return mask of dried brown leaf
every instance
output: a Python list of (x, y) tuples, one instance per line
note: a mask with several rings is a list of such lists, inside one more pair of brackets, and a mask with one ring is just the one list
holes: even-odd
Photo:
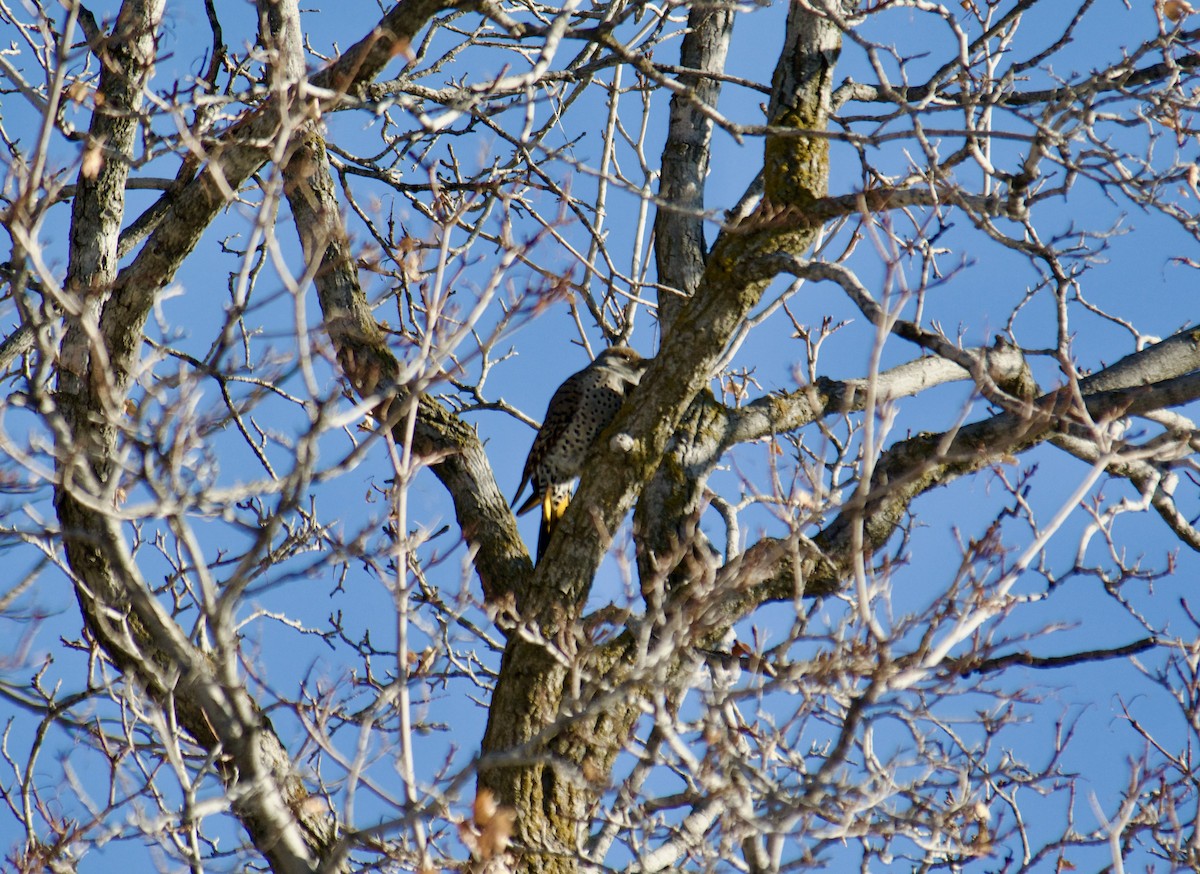
[(1166, 18), (1173, 22), (1178, 22), (1194, 12), (1194, 8), (1185, 0), (1166, 0), (1161, 4), (1162, 13)]
[(486, 860), (494, 858), (504, 853), (511, 841), (516, 819), (516, 810), (501, 805), (494, 813), (487, 825), (479, 836), (478, 845), (478, 854), (481, 859)]
[(483, 829), (488, 825), (499, 810), (499, 805), (493, 793), (488, 788), (482, 788), (477, 793), (473, 808), (473, 821), (478, 828)]
[(80, 172), (81, 176), (86, 179), (95, 179), (99, 174), (104, 164), (104, 159), (103, 152), (99, 144), (91, 143), (85, 150), (82, 157)]

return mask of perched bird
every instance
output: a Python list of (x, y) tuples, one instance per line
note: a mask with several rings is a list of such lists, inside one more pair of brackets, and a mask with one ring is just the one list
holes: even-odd
[(599, 435), (615, 417), (630, 389), (637, 384), (648, 363), (629, 347), (615, 346), (604, 351), (588, 366), (567, 378), (554, 393), (525, 463), (519, 488), (513, 500), (514, 506), (527, 485), (532, 483), (533, 493), (516, 511), (519, 516), (541, 503), (542, 515), (539, 531), (537, 558), (541, 558), (557, 523), (569, 504), (571, 482), (579, 475), (587, 453)]

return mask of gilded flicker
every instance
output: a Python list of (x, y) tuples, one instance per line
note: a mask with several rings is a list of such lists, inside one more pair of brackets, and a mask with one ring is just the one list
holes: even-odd
[(555, 527), (569, 503), (571, 482), (579, 475), (588, 451), (601, 433), (617, 414), (629, 390), (637, 384), (648, 363), (629, 347), (615, 346), (604, 351), (587, 367), (567, 378), (554, 393), (525, 463), (519, 488), (513, 500), (514, 505), (529, 482), (534, 492), (516, 511), (519, 516), (541, 503), (542, 511), (537, 552), (539, 560), (546, 548)]

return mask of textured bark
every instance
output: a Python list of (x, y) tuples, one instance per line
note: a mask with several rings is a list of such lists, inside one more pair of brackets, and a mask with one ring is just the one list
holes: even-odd
[[(335, 845), (334, 825), (323, 804), (312, 805), (289, 755), (238, 674), (236, 644), (231, 629), (214, 620), (215, 652), (209, 653), (191, 643), (157, 602), (134, 565), (111, 513), (120, 483), (112, 473), (123, 401), (140, 352), (144, 325), (155, 300), (235, 190), (272, 156), (271, 143), (286, 150), (294, 132), (310, 122), (304, 106), (294, 107), (291, 88), (234, 126), (212, 147), (206, 168), (172, 198), (158, 226), (131, 264), (114, 277), (125, 190), (143, 88), (153, 65), (156, 28), (162, 15), (162, 0), (129, 0), (123, 6), (112, 36), (91, 46), (104, 65), (87, 147), (102, 149), (103, 161), (95, 174), (86, 160), (77, 182), (65, 298), (55, 301), (70, 319), (63, 344), (57, 400), (63, 419), (58, 448), (59, 480), (55, 499), (69, 562), (77, 581), (77, 595), (88, 629), (123, 674), (168, 709), (195, 741), (213, 753), (231, 794), (233, 808), (256, 847), (276, 872), (312, 872)], [(396, 6), (366, 40), (312, 81), (325, 87), (335, 81), (359, 88), (393, 56), (397, 42), (410, 39), (443, 4), (420, 0)], [(298, 9), (288, 1), (272, 8), (275, 27), (299, 49)], [(296, 80), (303, 71), (294, 51), (285, 74)]]
[[(513, 581), (528, 576), (532, 566), (510, 510), (496, 483), (482, 443), (475, 430), (422, 391), (423, 385), (398, 385), (401, 367), (375, 319), (359, 279), (358, 269), (341, 213), (323, 136), (312, 128), (292, 145), (292, 152), (284, 167), (285, 189), (307, 264), (316, 266), (313, 279), (324, 318), (324, 327), (335, 347), (342, 371), (360, 398), (377, 397), (381, 405), (376, 412), (380, 421), (394, 423), (397, 442), (405, 441), (403, 408), (415, 396), (419, 406), (412, 448), (418, 456), (433, 461), (433, 472), (445, 485), (454, 502), (460, 531), (475, 551), (475, 564), (485, 594), (490, 601), (514, 589)], [(352, 73), (376, 75), (388, 58), (380, 54), (382, 45), (393, 55), (398, 42), (413, 38), (415, 19), (400, 19), (393, 11), (376, 32), (386, 29), (391, 35), (386, 41), (367, 39), (331, 69), (342, 68), (343, 74), (321, 73), (313, 81), (336, 81)], [(299, 35), (273, 23), (281, 29), (279, 37), (280, 51), (287, 56), (287, 75), (296, 76), (304, 71)], [(427, 2), (416, 9), (430, 15), (442, 6)]]
[[(746, 313), (779, 271), (768, 263), (775, 252), (797, 255), (806, 248), (820, 219), (810, 218), (816, 204), (828, 191), (828, 144), (823, 138), (803, 136), (806, 130), (823, 131), (829, 117), (832, 70), (839, 52), (841, 33), (830, 21), (797, 3), (789, 7), (784, 47), (775, 71), (768, 119), (774, 127), (791, 129), (766, 138), (763, 174), (768, 195), (756, 212), (721, 234), (709, 258), (709, 270), (703, 276), (708, 288), (737, 289), (742, 282), (751, 298), (740, 311)], [(647, 596), (647, 579), (669, 580), (671, 569), (662, 567), (659, 558), (676, 552), (687, 543), (687, 553), (673, 557), (685, 577), (694, 565), (708, 561), (708, 547), (696, 527), (706, 477), (726, 447), (723, 424), (702, 406), (688, 411), (668, 443), (661, 468), (648, 486), (634, 522), (640, 536), (639, 567)], [(689, 336), (686, 323), (679, 325), (679, 338), (665, 332), (662, 358), (668, 357), (667, 346), (711, 343), (719, 355), (730, 333), (714, 337), (707, 331), (709, 319), (720, 317), (717, 313), (699, 312), (688, 315), (688, 322), (701, 330)], [(687, 281), (683, 270), (672, 280)], [(706, 384), (711, 362), (701, 374)]]
[[(690, 687), (696, 648), (713, 647), (727, 628), (767, 601), (796, 599), (798, 586), (806, 599), (838, 593), (853, 573), (854, 557), (861, 548), (867, 555), (887, 545), (914, 500), (929, 491), (1047, 441), (1079, 417), (1071, 391), (1059, 389), (1030, 404), (1024, 412), (1006, 412), (950, 433), (918, 435), (895, 445), (880, 458), (866, 505), (851, 504), (814, 538), (765, 538), (719, 567), (711, 561), (702, 580), (696, 562), (681, 560), (677, 568), (646, 567), (674, 582), (664, 602), (647, 605), (687, 629), (692, 646), (675, 647), (670, 664), (658, 670), (653, 685), (644, 680), (643, 652), (635, 635), (628, 631), (590, 657), (588, 669), (605, 680), (605, 688), (623, 690), (590, 713), (565, 725), (556, 748), (585, 756), (590, 764), (607, 769), (620, 746), (645, 715), (644, 700)], [(826, 382), (810, 391), (759, 401), (747, 408), (729, 411), (711, 399), (693, 405), (669, 457), (694, 459), (694, 466), (678, 474), (696, 473), (699, 482), (732, 444), (774, 431), (770, 423), (795, 428), (821, 417), (864, 408), (861, 385)], [(1080, 383), (1084, 406), (1093, 418), (1101, 420), (1186, 404), (1200, 397), (1200, 376), (1195, 375), (1200, 347), (1195, 330), (1190, 329), (1126, 358)], [(936, 359), (922, 359), (881, 374), (875, 388), (891, 398), (923, 390), (931, 379), (969, 378), (965, 371), (952, 372)], [(999, 346), (989, 356), (993, 376), (1005, 390), (1021, 393), (1030, 386), (1027, 368), (1016, 351)], [(863, 523), (861, 544), (853, 535), (853, 526)], [(1152, 384), (1144, 382), (1152, 374), (1160, 379)], [(643, 495), (642, 506), (655, 496)]]
[(290, 759), (239, 679), (219, 670), (209, 656), (195, 647), (156, 601), (126, 551), (120, 529), (107, 510), (116, 502), (117, 479), (112, 472), (121, 389), (108, 378), (112, 349), (96, 343), (96, 315), (112, 283), (127, 175), (143, 89), (152, 69), (156, 28), (162, 15), (162, 3), (127, 2), (122, 8), (113, 35), (93, 48), (104, 63), (99, 91), (104, 94), (89, 131), (89, 148), (105, 147), (104, 162), (93, 178), (86, 161), (79, 176), (72, 216), (71, 251), (67, 287), (74, 294), (64, 302), (71, 319), (63, 344), (58, 400), (65, 420), (59, 443), (60, 483), (55, 496), (68, 558), (78, 581), (77, 595), (88, 629), (129, 681), (149, 692), (201, 744), (222, 754), (217, 764), (230, 787), (238, 787), (232, 804), (252, 839), (277, 871), (297, 872), (314, 870), (313, 847), (332, 839), (332, 822), (302, 812), (306, 791), (291, 771)]
[[(639, 570), (642, 581), (663, 579), (668, 593), (693, 576), (696, 567), (715, 560), (710, 547), (697, 526), (709, 477), (728, 451), (736, 445), (795, 430), (827, 416), (864, 410), (867, 394), (865, 380), (844, 382), (822, 379), (815, 384), (790, 393), (766, 396), (736, 409), (728, 409), (707, 392), (699, 396), (678, 427), (660, 469), (644, 491), (635, 510), (635, 529), (639, 534)], [(911, 397), (934, 385), (953, 380), (973, 379), (969, 370), (943, 359), (930, 357), (918, 359), (879, 374), (873, 387), (878, 398)], [(991, 349), (967, 350), (966, 354), (986, 361), (989, 377), (1014, 393), (1022, 392), (1029, 372), (1019, 351), (999, 344)], [(670, 609), (670, 595), (661, 606)]]
[[(112, 34), (91, 47), (103, 65), (84, 154), (101, 159), (97, 173), (85, 158), (78, 178), (72, 208), (69, 259), (65, 287), (68, 297), (59, 303), (69, 317), (60, 355), (59, 390), (74, 445), (86, 447), (95, 474), (104, 482), (113, 438), (112, 427), (100, 424), (114, 421), (112, 400), (105, 384), (107, 355), (93, 345), (100, 309), (109, 296), (117, 267), (117, 246), (124, 212), (125, 192), (145, 86), (153, 70), (156, 34), (164, 8), (163, 0), (131, 0), (122, 5)], [(103, 430), (92, 447), (90, 431), (96, 426)]]
[[(774, 72), (768, 116), (770, 124), (785, 131), (767, 136), (764, 160), (764, 199), (769, 207), (791, 211), (812, 209), (814, 200), (824, 197), (828, 189), (829, 144), (826, 138), (803, 136), (805, 130), (824, 132), (831, 109), (832, 77), (841, 46), (841, 29), (823, 14), (812, 10), (807, 4), (792, 3), (786, 23), (785, 47)], [(824, 5), (835, 11), (846, 5), (844, 0), (826, 0)]]
[(658, 320), (660, 331), (668, 334), (676, 314), (686, 298), (694, 293), (702, 278), (707, 249), (704, 230), (704, 184), (709, 168), (713, 121), (700, 107), (716, 107), (721, 88), (720, 81), (711, 75), (723, 72), (734, 23), (734, 9), (701, 5), (690, 9), (687, 30), (680, 49), (680, 67), (698, 72), (681, 76), (680, 81), (688, 90), (672, 95), (667, 140), (663, 148), (658, 207), (655, 223), (655, 256), (659, 284), (672, 290), (659, 292)]
[(431, 461), (431, 469), (451, 494), (462, 535), (475, 551), (474, 562), (486, 598), (493, 601), (520, 588), (519, 582), (531, 576), (532, 564), (508, 503), (497, 487), (484, 447), (475, 430), (422, 391), (421, 385), (397, 385), (400, 366), (376, 322), (358, 278), (358, 272), (343, 225), (323, 140), (317, 132), (309, 132), (287, 164), (285, 188), (308, 263), (320, 265), (313, 278), (329, 335), (334, 344), (342, 370), (360, 398), (377, 397), (385, 405), (378, 417), (395, 425), (396, 439), (405, 440), (402, 409), (415, 390), (419, 406), (413, 438), (413, 452)]
[[(596, 446), (587, 466), (612, 473), (604, 477), (585, 477), (545, 556), (540, 561), (529, 585), (537, 598), (520, 599), (522, 617), (540, 629), (541, 636), (562, 645), (571, 640), (581, 605), (612, 536), (642, 486), (657, 469), (669, 441), (689, 406), (704, 387), (729, 337), (761, 297), (776, 272), (768, 258), (778, 251), (799, 254), (812, 240), (816, 227), (803, 220), (803, 208), (826, 191), (827, 148), (804, 146), (800, 150), (815, 159), (804, 165), (769, 160), (775, 147), (767, 143), (768, 171), (795, 174), (787, 184), (778, 183), (776, 204), (718, 237), (694, 294), (681, 309), (635, 395), (637, 404), (628, 404)], [(565, 672), (560, 662), (537, 650), (539, 645), (514, 636), (509, 639), (483, 742), (480, 782), (517, 809), (523, 838), (528, 842), (530, 871), (574, 871), (578, 863), (570, 841), (587, 822), (583, 817), (596, 791), (572, 769), (588, 770), (580, 760), (542, 759), (547, 751), (570, 755), (588, 750), (590, 768), (608, 768), (630, 720), (616, 719), (600, 732), (589, 731), (585, 743), (568, 733), (554, 739), (569, 708), (562, 684)], [(822, 130), (828, 117), (830, 70), (824, 67), (806, 71), (805, 78), (783, 77), (782, 83), (794, 91), (780, 102), (801, 104), (777, 121), (802, 130)], [(781, 66), (795, 56), (833, 61), (828, 45), (836, 46), (841, 34), (828, 20), (816, 19), (810, 27), (790, 27)], [(633, 436), (632, 450), (614, 447), (607, 438), (620, 432)], [(514, 766), (502, 760), (518, 749), (528, 762)], [(784, 138), (791, 149), (810, 138)], [(812, 16), (794, 7), (788, 18)], [(810, 89), (822, 93), (796, 98)]]
[[(800, 62), (832, 64), (841, 33), (833, 23), (793, 4), (788, 17), (803, 19), (803, 24), (790, 23), (780, 68), (803, 68), (806, 78), (776, 75), (777, 87), (792, 88), (793, 94), (779, 99), (786, 107), (776, 124), (791, 126), (797, 133), (768, 137), (765, 153), (768, 194), (774, 197), (747, 220), (722, 232), (711, 250), (700, 286), (681, 311), (635, 394), (637, 404), (627, 404), (607, 433), (632, 435), (631, 450), (614, 449), (603, 436), (593, 458), (617, 476), (583, 479), (578, 495), (561, 523), (563, 534), (555, 538), (540, 568), (552, 568), (553, 579), (545, 581), (565, 596), (565, 604), (580, 602), (616, 529), (640, 489), (655, 469), (685, 410), (705, 386), (730, 337), (779, 272), (773, 259), (779, 254), (798, 255), (812, 242), (817, 226), (805, 219), (805, 209), (827, 191), (827, 147), (803, 145), (816, 138), (803, 136), (805, 130), (821, 131), (827, 123), (831, 69), (820, 65), (806, 67)], [(792, 174), (786, 182), (772, 179), (776, 173)]]
[(786, 542), (767, 538), (752, 547), (756, 576), (745, 583), (755, 589), (728, 606), (736, 617), (763, 601), (792, 598), (796, 577), (804, 579), (806, 596), (824, 596), (839, 590), (850, 573), (854, 554), (853, 525), (863, 524), (863, 548), (869, 553), (886, 545), (917, 496), (1047, 441), (1081, 420), (1084, 410), (1093, 420), (1105, 421), (1186, 404), (1200, 397), (1200, 378), (1194, 372), (1200, 362), (1200, 334), (1193, 327), (1126, 358), (1079, 383), (1079, 397), (1069, 388), (1057, 389), (1030, 403), (1025, 411), (1003, 413), (948, 433), (922, 433), (897, 443), (883, 454), (876, 466), (866, 502), (848, 506), (800, 552), (786, 549)]
[[(859, 283), (844, 257), (804, 259), (805, 251), (824, 222), (853, 215), (889, 246), (888, 268), (907, 270), (909, 257), (924, 257), (915, 243), (930, 243), (961, 213), (1047, 270), (1087, 255), (1087, 244), (1053, 242), (1034, 250), (1032, 229), (1022, 240), (1015, 229), (1037, 198), (1054, 199), (1051, 180), (1061, 170), (1063, 192), (1101, 170), (1095, 149), (1072, 152), (1083, 130), (1092, 147), (1103, 142), (1087, 113), (1095, 94), (1173, 108), (1171, 83), (1145, 97), (1131, 89), (1196, 66), (1194, 57), (1172, 58), (1180, 42), (1164, 29), (1126, 62), (1077, 81), (1070, 89), (1017, 93), (1012, 79), (968, 75), (992, 58), (1013, 57), (1008, 44), (1022, 10), (1037, 0), (1021, 0), (926, 85), (899, 89), (846, 84), (846, 99), (888, 101), (896, 111), (882, 120), (885, 127), (871, 133), (862, 115), (838, 120), (846, 126), (836, 136), (862, 150), (864, 189), (828, 196), (829, 150), (825, 133), (835, 101), (829, 91), (850, 4), (839, 0), (796, 0), (790, 4), (765, 129), (747, 125), (746, 136), (764, 135), (763, 173), (708, 249), (705, 239), (705, 181), (733, 9), (719, 5), (690, 7), (676, 84), (649, 51), (674, 38), (677, 16), (637, 31), (641, 7), (616, 4), (598, 13), (569, 6), (521, 11), (522, 23), (489, 1), (402, 0), (358, 44), (316, 75), (309, 75), (295, 0), (257, 0), (266, 27), (232, 82), (242, 82), (269, 62), (270, 86), (245, 92), (254, 103), (234, 124), (215, 134), (199, 123), (181, 148), (189, 148), (177, 186), (120, 237), (162, 0), (126, 0), (110, 37), (86, 28), (90, 50), (100, 63), (90, 128), (81, 142), (84, 169), (72, 189), (56, 189), (57, 173), (31, 170), (32, 185), (6, 207), (5, 224), (14, 224), (14, 265), (1, 266), (25, 324), (0, 345), (0, 371), (37, 343), (39, 356), (29, 361), (52, 373), (58, 367), (56, 395), (46, 393), (45, 381), (25, 378), (19, 416), (32, 411), (57, 438), (57, 478), (52, 481), (63, 542), (88, 633), (137, 693), (153, 700), (202, 754), (184, 764), (188, 772), (218, 771), (233, 810), (264, 864), (278, 871), (341, 870), (352, 847), (392, 856), (355, 865), (404, 864), (405, 845), (373, 842), (411, 824), (418, 870), (449, 844), (440, 834), (427, 844), (423, 830), (426, 818), (454, 819), (468, 767), (422, 798), (401, 792), (396, 822), (339, 834), (325, 799), (313, 799), (254, 693), (246, 689), (247, 642), (238, 638), (233, 612), (244, 606), (248, 574), (235, 573), (214, 587), (201, 549), (172, 531), (183, 553), (165, 590), (143, 577), (124, 517), (141, 521), (161, 506), (125, 512), (124, 486), (158, 485), (153, 474), (123, 466), (160, 447), (133, 426), (126, 398), (135, 374), (144, 374), (151, 403), (181, 385), (141, 369), (144, 326), (161, 293), (204, 233), (248, 184), (274, 206), (280, 193), (289, 201), (305, 261), (300, 289), (311, 281), (348, 387), (369, 405), (377, 427), (399, 441), (433, 471), (451, 498), (493, 620), (508, 638), (491, 700), (477, 780), (516, 810), (514, 856), (525, 870), (571, 872), (612, 863), (602, 837), (588, 833), (609, 801), (615, 760), (641, 758), (612, 809), (612, 838), (658, 841), (662, 834), (621, 822), (644, 799), (637, 797), (639, 767), (649, 774), (676, 766), (660, 745), (664, 734), (678, 729), (689, 747), (709, 746), (702, 766), (685, 773), (688, 790), (654, 804), (679, 804), (683, 811), (662, 845), (636, 848), (646, 871), (683, 863), (686, 854), (704, 844), (705, 864), (720, 864), (738, 836), (751, 835), (743, 845), (746, 869), (779, 870), (779, 861), (763, 848), (802, 833), (792, 825), (811, 813), (889, 842), (887, 805), (855, 809), (851, 791), (837, 805), (826, 771), (854, 761), (853, 744), (839, 743), (820, 764), (801, 752), (794, 761), (816, 766), (812, 772), (796, 768), (798, 789), (766, 783), (732, 800), (739, 787), (705, 783), (703, 778), (736, 757), (739, 725), (712, 743), (705, 726), (671, 724), (684, 690), (695, 687), (700, 659), (719, 660), (716, 642), (734, 624), (772, 599), (797, 602), (846, 591), (847, 582), (889, 583), (887, 545), (911, 524), (914, 500), (969, 473), (1011, 463), (1012, 457), (1047, 442), (1127, 480), (1155, 507), (1183, 542), (1200, 551), (1200, 534), (1171, 495), (1196, 445), (1195, 426), (1183, 416), (1158, 416), (1153, 437), (1114, 436), (1113, 419), (1152, 412), (1200, 398), (1200, 331), (1181, 332), (1086, 379), (1074, 380), (1066, 289), (1081, 273), (1061, 272), (1058, 357), (1069, 384), (1041, 395), (1018, 349), (962, 349), (922, 309), (911, 323), (900, 319), (907, 312), (887, 288), (877, 294)], [(526, 257), (530, 269), (552, 274), (518, 236), (528, 215), (509, 221), (493, 239), (494, 216), (475, 221), (495, 203), (525, 211), (557, 183), (537, 166), (540, 157), (560, 158), (532, 128), (549, 94), (558, 123), (600, 69), (629, 64), (640, 76), (648, 114), (651, 90), (673, 91), (654, 230), (662, 348), (628, 408), (593, 450), (580, 491), (545, 559), (534, 569), (475, 429), (425, 392), (445, 377), (435, 349), (397, 352), (397, 336), (378, 324), (359, 275), (362, 263), (380, 269), (348, 234), (319, 119), (343, 107), (379, 110), (384, 151), (365, 159), (347, 152), (338, 167), (414, 195), (422, 226), (447, 231), (447, 263), (462, 255), (465, 269), (475, 271), (499, 250), (495, 279)], [(725, 407), (709, 390), (714, 366), (773, 283), (788, 276), (838, 284), (875, 331), (880, 352), (894, 337), (909, 341), (924, 356), (866, 378), (839, 382), (822, 377), (794, 392), (764, 395), (737, 408)], [(735, 512), (718, 503), (730, 524), (724, 555), (700, 531), (711, 477), (731, 448), (788, 433), (845, 413), (864, 413), (829, 433), (826, 473), (848, 497), (823, 497), (808, 514), (799, 498), (789, 506), (786, 485), (775, 496), (796, 518), (791, 536), (761, 539), (741, 552)], [(921, 135), (921, 112), (956, 107), (1059, 105), (1039, 120), (1030, 113), (1029, 160), (1000, 165), (1024, 134), (979, 123), (980, 142), (1000, 135), (1005, 147), (990, 154), (997, 166), (978, 164), (985, 180), (978, 193), (962, 188), (961, 155), (915, 160), (907, 179), (875, 175), (868, 149)], [(870, 429), (891, 411), (879, 404), (955, 380), (970, 384), (992, 406), (983, 419), (941, 433), (912, 433), (877, 452)], [(844, 716), (844, 740), (864, 726), (857, 721), (894, 664), (885, 637), (834, 640), (838, 679), (847, 683), (826, 713), (830, 724)], [(581, 613), (613, 533), (636, 501), (632, 525), (644, 605)], [(38, 197), (73, 196), (67, 275), (62, 290), (20, 235), (38, 243)], [(471, 49), (512, 51), (534, 63), (535, 73), (504, 69), (495, 80), (427, 88), (418, 76), (438, 76)], [(461, 37), (462, 43), (439, 61), (418, 45), (420, 74), (369, 90), (369, 83), (444, 9), (477, 11), (482, 17), (448, 15), (430, 45)], [(395, 681), (384, 686), (374, 644), (343, 642), (364, 658), (366, 685), (380, 678), (380, 712), (425, 679), (435, 647), (417, 668), (406, 668), (407, 639), (401, 629)], [(271, 561), (277, 526), (288, 525), (309, 470), (279, 483), (279, 500), (241, 561)], [(462, 173), (447, 144), (489, 128), (498, 143), (491, 174)], [(415, 284), (406, 246), (423, 251), (420, 230), (390, 250), (396, 239), (364, 213), (366, 226), (393, 259), (401, 295)], [(478, 348), (485, 357), (478, 385), (455, 382), (462, 398), (474, 390), (480, 406), (504, 406), (483, 390), (489, 365), (505, 354), (479, 336)], [(75, 16), (88, 17), (68, 3), (61, 52), (43, 54), (49, 75), (73, 60)], [(916, 845), (938, 833), (943, 807), (916, 797)], [(548, 304), (534, 289), (514, 292), (500, 307), (518, 320)], [(1099, 178), (1115, 194), (1122, 184), (1142, 193), (1144, 205), (1173, 206), (1139, 177)], [(46, 313), (64, 320), (62, 350), (52, 349), (45, 317), (20, 298), (47, 298)], [(46, 129), (81, 87), (29, 95), (34, 107), (47, 93)], [(423, 589), (439, 615), (470, 625), (485, 647), (492, 633)], [(942, 662), (930, 671), (991, 670), (1010, 657)], [(528, 105), (525, 135), (486, 113)], [(930, 253), (918, 294), (953, 276)], [(467, 248), (484, 240), (496, 243), (483, 257), (458, 247), (452, 222), (471, 231)], [(396, 168), (413, 156), (430, 170), (429, 180), (401, 180)], [(896, 232), (886, 213), (914, 207), (912, 232)], [(354, 554), (375, 565), (375, 530), (354, 542)], [(353, 811), (354, 784), (375, 789), (355, 765), (345, 786), (347, 811)], [(596, 253), (608, 260), (613, 290), (625, 279), (597, 233)], [(573, 61), (559, 65), (559, 41), (586, 46)], [(571, 235), (542, 220), (542, 234), (569, 248)], [(397, 736), (381, 722), (363, 733), (390, 742)], [(190, 635), (173, 609), (201, 616)], [(397, 139), (408, 106), (423, 115)], [(563, 204), (586, 217), (579, 195), (563, 195)], [(473, 858), (495, 870), (511, 858), (498, 850), (500, 858)], [(415, 563), (398, 567), (398, 577), (421, 579)], [(1171, 62), (1134, 72), (1143, 57)], [(168, 495), (191, 514), (190, 494)], [(344, 561), (350, 551), (331, 550), (322, 561)], [(152, 742), (145, 760), (162, 762), (161, 749)], [(184, 350), (166, 343), (166, 351), (194, 365)], [(1061, 660), (1011, 657), (1039, 667)], [(1054, 172), (1038, 174), (1036, 162), (1056, 161)], [(857, 602), (865, 621), (874, 591)], [(188, 387), (234, 374), (210, 372)], [(724, 690), (704, 689), (705, 702), (717, 702)], [(605, 273), (589, 255), (588, 279)], [(413, 737), (402, 706), (401, 738)], [(648, 739), (630, 738), (656, 719)], [(1140, 652), (1144, 642), (1104, 653)], [(471, 678), (490, 689), (486, 668)], [(653, 160), (631, 141), (651, 174)], [(168, 516), (163, 524), (185, 526), (189, 520)], [(997, 509), (996, 529), (1012, 511)], [(439, 138), (451, 163), (439, 163)], [(821, 682), (805, 663), (805, 681)], [(987, 798), (991, 773), (978, 784)], [(53, 133), (76, 135), (66, 122)], [(611, 91), (615, 131), (618, 93)], [(132, 262), (118, 273), (118, 264), (132, 254)]]
[(571, 767), (576, 763), (554, 759), (548, 729), (562, 725), (564, 685), (568, 671), (542, 644), (511, 637), (504, 652), (499, 679), (491, 702), (483, 744), (484, 759), (480, 765), (479, 785), (494, 792), (517, 810), (516, 837), (527, 850), (521, 862), (524, 870), (538, 872), (569, 872), (577, 869), (576, 849), (587, 825), (585, 813), (592, 794)]
[[(209, 150), (204, 170), (172, 198), (166, 213), (133, 262), (119, 273), (112, 299), (104, 309), (101, 324), (119, 396), (124, 393), (142, 338), (142, 330), (158, 292), (168, 284), (209, 225), (239, 187), (272, 157), (271, 144), (284, 146), (275, 157), (284, 158), (296, 126), (312, 120), (306, 107), (292, 104), (297, 91), (292, 90), (238, 121)], [(341, 93), (356, 93), (372, 80), (403, 46), (407, 45), (436, 12), (454, 5), (443, 0), (406, 0), (393, 8), (370, 33), (330, 66), (311, 77), (310, 83), (316, 89), (336, 89), (335, 94), (318, 101), (322, 109), (336, 106)]]
[[(650, 474), (659, 472), (634, 519), (641, 539), (642, 583), (664, 578), (654, 555), (690, 541), (705, 477), (727, 447), (750, 436), (799, 426), (811, 416), (862, 406), (853, 386), (818, 385), (804, 397), (766, 399), (738, 417), (699, 394), (728, 338), (783, 266), (777, 255), (797, 256), (808, 244), (824, 212), (828, 154), (826, 141), (803, 133), (824, 130), (840, 32), (829, 20), (794, 3), (789, 14), (786, 47), (776, 72), (770, 122), (783, 130), (767, 138), (764, 163), (765, 199), (753, 214), (718, 237), (693, 296), (680, 307), (641, 386), (608, 433), (633, 436), (633, 448), (626, 453), (602, 438), (590, 463), (609, 475), (584, 480), (532, 582), (543, 603), (530, 603), (543, 637), (560, 644), (568, 638), (593, 575), (617, 525)], [(601, 712), (581, 711), (588, 704), (559, 689), (568, 674), (561, 662), (542, 653), (543, 644), (510, 639), (484, 739), (480, 781), (518, 809), (523, 839), (538, 852), (528, 863), (532, 870), (573, 871), (570, 838), (578, 836), (594, 790), (579, 775), (606, 774), (615, 754), (644, 713), (635, 688), (624, 686), (639, 651), (629, 633), (593, 657), (590, 667), (608, 688), (623, 688), (630, 696)], [(703, 646), (763, 601), (829, 593), (845, 584), (860, 546), (850, 534), (865, 519), (862, 546), (868, 553), (888, 542), (916, 496), (1050, 436), (1053, 409), (1040, 414), (1008, 414), (958, 435), (923, 435), (898, 445), (877, 465), (878, 494), (869, 506), (851, 506), (812, 543), (798, 539), (763, 541), (719, 570), (711, 560), (712, 591), (726, 593), (693, 623), (695, 643)], [(665, 593), (644, 590), (650, 607), (675, 598), (672, 609), (685, 616), (705, 555), (676, 556), (681, 571)], [(982, 378), (999, 381), (1011, 398), (1028, 397), (1031, 387), (1020, 357), (997, 347), (994, 372)], [(911, 378), (914, 392), (940, 368), (915, 363), (913, 371), (895, 375), (897, 382)], [(683, 678), (690, 655), (685, 647), (668, 675)], [(941, 454), (947, 440), (954, 451)], [(565, 646), (568, 659), (578, 650)]]

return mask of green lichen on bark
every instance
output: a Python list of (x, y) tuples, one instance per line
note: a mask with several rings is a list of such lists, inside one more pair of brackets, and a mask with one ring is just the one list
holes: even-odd
[(806, 212), (810, 211), (815, 202), (826, 195), (829, 158), (829, 144), (825, 138), (798, 133), (806, 130), (823, 129), (825, 120), (814, 113), (798, 111), (786, 112), (773, 126), (796, 129), (796, 134), (781, 133), (767, 138), (764, 153), (765, 202), (778, 207), (785, 206)]

